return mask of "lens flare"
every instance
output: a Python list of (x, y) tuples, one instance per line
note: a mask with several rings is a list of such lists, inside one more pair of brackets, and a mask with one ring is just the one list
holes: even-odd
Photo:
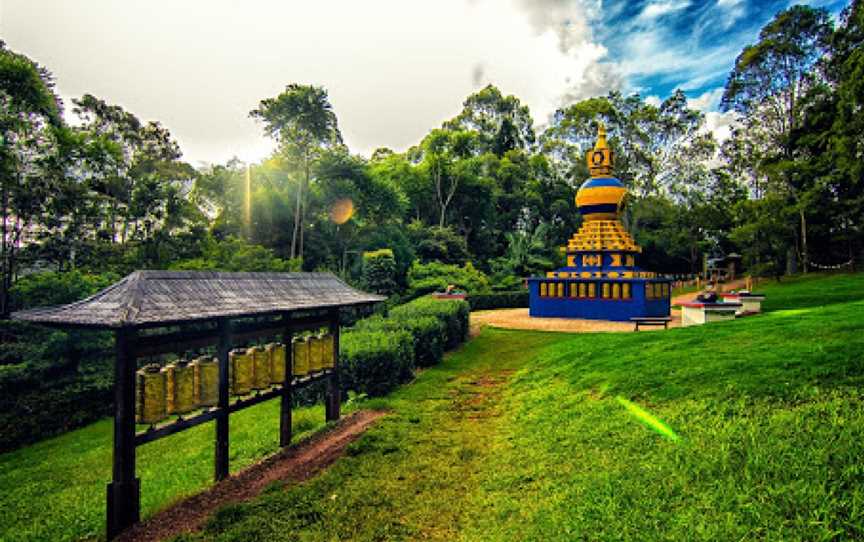
[(679, 441), (680, 437), (664, 422), (644, 409), (639, 406), (620, 396), (616, 396), (616, 401), (623, 406), (644, 425), (665, 437), (673, 441)]
[(345, 198), (335, 201), (332, 205), (330, 211), (330, 218), (332, 222), (340, 225), (346, 223), (353, 216), (354, 210), (354, 206), (353, 201), (349, 198)]

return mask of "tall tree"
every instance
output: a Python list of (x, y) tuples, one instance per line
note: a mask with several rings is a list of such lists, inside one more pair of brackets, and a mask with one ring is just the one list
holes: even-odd
[(338, 126), (337, 118), (330, 103), (326, 90), (321, 87), (296, 84), (287, 85), (285, 91), (274, 98), (269, 98), (261, 101), (258, 108), (250, 112), (250, 116), (263, 122), (265, 133), (279, 142), (282, 152), (300, 161), (302, 169), (302, 183), (297, 193), (290, 257), (303, 257), (303, 250), (305, 199), (311, 179), (312, 165), (324, 149), (342, 145), (342, 138)]
[(481, 152), (491, 152), (500, 157), (510, 150), (516, 149), (529, 150), (535, 144), (536, 136), (533, 126), (533, 121), (528, 107), (522, 104), (518, 98), (512, 95), (504, 96), (498, 88), (490, 84), (481, 90), (469, 96), (463, 104), (463, 109), (458, 116), (444, 123), (444, 128), (454, 130), (473, 130), (479, 134), (479, 144), (477, 150)]
[(469, 166), (466, 161), (474, 155), (478, 140), (478, 132), (459, 130), (435, 129), (421, 142), (420, 149), (422, 156), (421, 169), (428, 175), (434, 190), (433, 194), (437, 210), (438, 227), (444, 227), (446, 223), (448, 210), (461, 185), (465, 183), (466, 177), (475, 174), (474, 169)]
[(9, 316), (9, 292), (16, 270), (16, 254), (23, 234), (31, 225), (31, 220), (44, 210), (45, 203), (52, 192), (51, 177), (43, 174), (47, 158), (56, 152), (56, 133), (63, 128), (60, 98), (54, 93), (52, 76), (48, 71), (23, 55), (10, 51), (0, 40), (0, 141), (0, 220), (0, 266), (2, 273), (0, 280), (0, 317)]
[(776, 189), (791, 199), (796, 207), (800, 229), (798, 250), (805, 273), (809, 265), (807, 236), (807, 179), (794, 174), (792, 164), (794, 158), (793, 133), (801, 127), (805, 113), (805, 94), (823, 79), (822, 60), (829, 45), (832, 32), (831, 18), (827, 10), (798, 5), (780, 12), (761, 30), (758, 43), (746, 47), (738, 57), (726, 84), (721, 105), (722, 109), (736, 111), (745, 125), (758, 126), (764, 135), (765, 157), (756, 167), (764, 168)]

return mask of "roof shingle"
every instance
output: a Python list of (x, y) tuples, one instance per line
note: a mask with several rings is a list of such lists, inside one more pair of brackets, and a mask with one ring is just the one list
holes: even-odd
[(136, 271), (114, 284), (86, 299), (66, 305), (32, 309), (13, 313), (13, 319), (45, 324), (111, 328), (191, 322), (226, 316), (236, 317), (283, 311), (306, 310), (366, 304), (384, 301), (383, 297), (354, 289), (330, 273), (221, 272), (201, 271)]

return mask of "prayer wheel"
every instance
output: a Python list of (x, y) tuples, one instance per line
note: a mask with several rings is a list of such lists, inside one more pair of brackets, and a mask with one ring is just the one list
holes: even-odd
[(158, 364), (150, 364), (139, 370), (136, 375), (136, 422), (144, 424), (154, 424), (166, 418), (166, 379)]
[(251, 392), (253, 380), (253, 360), (248, 350), (240, 349), (235, 349), (230, 352), (229, 357), (229, 367), (231, 368), (230, 385), (231, 395), (246, 395)]
[(334, 336), (328, 333), (321, 336), (322, 346), (322, 367), (326, 369), (333, 369), (335, 366), (335, 345)]
[(162, 370), (166, 373), (167, 407), (167, 414), (182, 414), (195, 410), (194, 372), (192, 367), (184, 360), (179, 360), (176, 362), (168, 365)]
[(320, 336), (314, 335), (309, 338), (309, 370), (314, 373), (322, 371), (323, 365), (323, 342)]
[(215, 406), (218, 402), (218, 396), (219, 374), (218, 363), (214, 358), (206, 357), (199, 357), (190, 364), (193, 368), (194, 385), (194, 389), (196, 393), (196, 404), (200, 406)]
[(285, 379), (285, 365), (286, 349), (285, 345), (276, 343), (270, 343), (265, 348), (268, 354), (270, 365), (270, 380), (271, 384), (283, 384)]
[(293, 357), (293, 376), (304, 376), (308, 374), (310, 369), (309, 364), (309, 342), (304, 338), (295, 337), (292, 341)]
[(270, 368), (270, 364), (268, 352), (263, 347), (257, 346), (248, 349), (246, 354), (251, 356), (253, 361), (253, 372), (252, 389), (259, 390), (269, 388), (271, 379)]

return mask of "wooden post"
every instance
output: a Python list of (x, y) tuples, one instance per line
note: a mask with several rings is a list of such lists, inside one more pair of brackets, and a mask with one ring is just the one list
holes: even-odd
[(135, 345), (137, 333), (134, 329), (121, 329), (115, 332), (115, 349), (116, 353), (114, 395), (114, 436), (112, 481), (107, 488), (107, 516), (106, 527), (108, 540), (113, 539), (139, 520), (140, 480), (136, 478), (135, 429), (135, 376), (136, 366)]
[(340, 417), (340, 392), (341, 386), (339, 354), (340, 350), (339, 346), (340, 340), (339, 334), (340, 330), (340, 312), (338, 308), (331, 313), (330, 326), (330, 332), (333, 337), (334, 362), (334, 366), (332, 374), (327, 380), (327, 396), (325, 404), (326, 421), (337, 421)]
[(293, 347), (292, 343), (293, 335), (293, 330), (290, 323), (290, 314), (285, 314), (286, 326), (283, 336), (283, 341), (285, 344), (285, 366), (280, 408), (280, 447), (285, 447), (290, 444), (292, 437), (292, 413), (293, 391), (292, 387), (293, 375)]
[(217, 353), (219, 368), (218, 413), (216, 419), (215, 466), (215, 480), (219, 481), (228, 477), (229, 473), (229, 354), (231, 347), (231, 322), (225, 318), (220, 318), (218, 322), (219, 338)]

